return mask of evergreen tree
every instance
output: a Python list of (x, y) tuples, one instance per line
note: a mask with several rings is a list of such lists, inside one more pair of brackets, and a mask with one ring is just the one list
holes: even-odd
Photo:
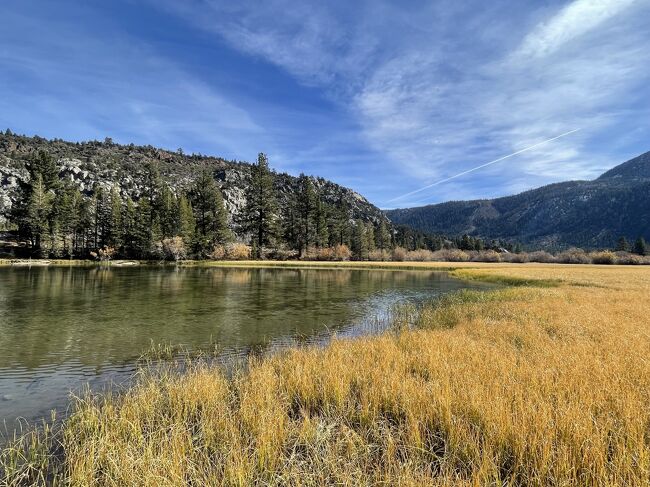
[(328, 225), (329, 213), (329, 208), (325, 205), (319, 196), (316, 201), (316, 206), (314, 215), (314, 219), (316, 246), (320, 248), (328, 246), (329, 241), (329, 229)]
[(196, 224), (193, 209), (190, 202), (184, 194), (180, 198), (178, 203), (179, 209), (179, 232), (186, 246), (189, 247), (193, 244), (195, 236)]
[(77, 252), (86, 255), (92, 243), (92, 230), (94, 223), (93, 215), (94, 213), (91, 200), (89, 199), (80, 198), (79, 213), (79, 219), (78, 226), (75, 232)]
[(77, 242), (77, 233), (80, 225), (81, 195), (77, 189), (73, 187), (67, 187), (58, 195), (56, 204), (57, 210), (58, 229), (60, 233), (62, 247), (64, 255), (72, 257), (76, 250)]
[(221, 192), (217, 186), (211, 173), (206, 168), (197, 179), (192, 191), (192, 205), (194, 209), (196, 217), (196, 246), (197, 252), (205, 254), (210, 252), (217, 243), (224, 243), (232, 238), (227, 222), (227, 214)]
[(228, 215), (221, 190), (218, 187), (215, 194), (215, 211), (213, 221), (212, 233), (214, 239), (214, 243), (222, 244), (232, 240), (233, 239), (233, 235), (228, 224)]
[(261, 152), (258, 156), (257, 164), (253, 165), (251, 173), (251, 181), (246, 193), (246, 203), (242, 217), (242, 231), (252, 234), (252, 240), (255, 244), (256, 253), (252, 256), (260, 257), (263, 246), (271, 244), (276, 233), (276, 216), (277, 208), (273, 186), (274, 177), (269, 168), (267, 156)]
[(114, 185), (111, 190), (110, 203), (110, 216), (108, 220), (106, 244), (116, 249), (122, 248), (123, 242), (123, 231), (122, 202), (119, 190), (117, 185)]
[(458, 248), (462, 250), (473, 250), (474, 245), (473, 244), (469, 235), (465, 234), (457, 244)]
[(137, 212), (136, 207), (132, 199), (129, 196), (126, 201), (122, 224), (122, 234), (124, 250), (127, 255), (135, 255), (136, 247), (136, 243), (138, 238), (137, 231)]
[(644, 238), (640, 236), (636, 239), (634, 247), (634, 252), (639, 255), (643, 256), (647, 254), (648, 250), (646, 242)]
[(372, 251), (376, 249), (375, 242), (375, 235), (374, 226), (371, 222), (367, 222), (365, 225), (364, 240), (365, 238), (365, 245), (368, 251)]
[(159, 168), (158, 162), (154, 160), (150, 160), (146, 165), (143, 180), (143, 184), (150, 206), (153, 202), (157, 202), (162, 185), (162, 181)]
[(139, 200), (135, 213), (134, 236), (134, 244), (133, 249), (135, 254), (140, 258), (147, 258), (151, 253), (153, 245), (152, 218), (151, 204), (148, 198), (144, 197)]
[(391, 238), (389, 228), (387, 222), (385, 218), (381, 218), (377, 229), (376, 236), (376, 246), (381, 250), (385, 250), (391, 247)]
[(178, 235), (179, 229), (179, 208), (177, 199), (168, 184), (164, 183), (161, 188), (160, 195), (158, 199), (157, 210), (160, 222), (161, 231), (163, 238), (172, 237)]
[(351, 237), (350, 210), (349, 205), (342, 199), (340, 199), (336, 209), (335, 209), (330, 213), (329, 226), (329, 238), (331, 246), (338, 245), (351, 245)]
[(629, 249), (629, 245), (627, 239), (623, 236), (621, 236), (618, 241), (616, 246), (616, 250), (619, 251), (628, 251)]
[(31, 192), (27, 207), (27, 219), (26, 223), (31, 239), (32, 246), (37, 252), (41, 251), (44, 238), (48, 235), (50, 214), (52, 210), (52, 204), (53, 200), (52, 195), (46, 188), (42, 175), (37, 172), (36, 177), (31, 186)]
[(299, 187), (297, 204), (299, 217), (298, 234), (298, 245), (301, 255), (312, 245), (314, 244), (316, 239), (314, 219), (314, 215), (316, 207), (316, 195), (311, 178), (301, 173), (298, 182)]
[(30, 179), (33, 180), (39, 175), (41, 176), (44, 187), (46, 191), (56, 189), (58, 188), (60, 184), (58, 167), (51, 155), (45, 151), (41, 150), (31, 156), (26, 165), (28, 171), (30, 175)]
[(356, 220), (353, 225), (351, 242), (352, 248), (351, 248), (354, 258), (358, 260), (367, 260), (369, 252), (368, 241), (366, 233), (366, 225), (360, 220)]
[(298, 225), (299, 227), (297, 204), (296, 198), (291, 197), (282, 213), (283, 216), (282, 221), (282, 238), (289, 248), (294, 249), (299, 249), (298, 234)]

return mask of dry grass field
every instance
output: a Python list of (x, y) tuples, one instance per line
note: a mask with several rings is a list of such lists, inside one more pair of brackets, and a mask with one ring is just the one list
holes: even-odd
[[(325, 348), (294, 349), (250, 364), (249, 369), (231, 380), (209, 365), (194, 364), (188, 373), (142, 374), (136, 386), (120, 396), (78, 400), (74, 414), (58, 429), (31, 435), (1, 454), (7, 485), (54, 483), (83, 486), (340, 485), (542, 485), (546, 486), (649, 485), (650, 476), (650, 267), (490, 264), (453, 264), (457, 276), (511, 284), (495, 291), (463, 291), (424, 308), (412, 330), (398, 326), (384, 335), (352, 340), (337, 340)], [(409, 267), (436, 268), (451, 264), (411, 263)]]

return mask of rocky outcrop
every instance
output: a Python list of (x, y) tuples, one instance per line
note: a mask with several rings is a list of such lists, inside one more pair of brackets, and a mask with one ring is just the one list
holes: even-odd
[[(246, 204), (245, 193), (250, 180), (251, 164), (198, 154), (187, 155), (149, 146), (119, 145), (106, 138), (105, 142), (93, 141), (77, 143), (0, 133), (0, 223), (7, 217), (16, 198), (19, 185), (29, 178), (25, 163), (36, 151), (45, 150), (55, 158), (60, 169), (59, 177), (73, 184), (89, 197), (98, 185), (108, 189), (117, 184), (122, 195), (138, 200), (145, 191), (146, 174), (151, 163), (155, 163), (163, 179), (167, 181), (174, 190), (184, 190), (189, 187), (197, 173), (207, 167), (211, 170), (224, 195), (225, 204), (231, 218), (236, 218)], [(350, 209), (352, 217), (368, 221), (378, 221), (382, 216), (382, 212), (356, 192), (321, 178), (313, 177), (314, 184), (324, 200), (334, 205), (343, 200)], [(297, 178), (284, 173), (277, 173), (275, 179), (275, 187), (281, 207), (298, 190)]]

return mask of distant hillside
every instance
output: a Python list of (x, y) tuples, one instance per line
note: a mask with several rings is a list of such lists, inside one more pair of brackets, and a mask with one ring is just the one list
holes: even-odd
[(432, 233), (452, 235), (467, 234), (488, 239), (499, 239), (517, 241), (531, 245), (552, 249), (576, 246), (588, 248), (613, 246), (620, 235), (632, 240), (640, 236), (650, 240), (650, 151), (608, 171), (594, 181), (572, 181), (548, 185), (513, 196), (492, 199), (468, 201), (456, 201), (413, 208), (391, 210), (386, 212), (393, 223), (407, 225), (419, 230)]
[[(236, 219), (245, 204), (245, 191), (250, 179), (250, 164), (216, 157), (193, 154), (189, 155), (149, 146), (123, 145), (115, 144), (110, 140), (73, 143), (58, 139), (50, 140), (39, 137), (28, 137), (0, 132), (0, 224), (4, 222), (17, 198), (17, 190), (20, 184), (29, 178), (25, 162), (38, 150), (44, 150), (55, 158), (60, 169), (60, 178), (70, 180), (86, 195), (91, 195), (95, 186), (100, 185), (109, 188), (114, 184), (118, 185), (122, 194), (136, 200), (143, 194), (148, 164), (152, 162), (156, 163), (164, 180), (168, 182), (174, 190), (186, 190), (203, 167), (209, 167), (223, 194), (225, 204), (231, 220)], [(350, 218), (376, 222), (382, 217), (382, 212), (358, 193), (322, 178), (314, 177), (312, 181), (321, 198), (330, 205), (339, 205), (342, 200), (350, 210)], [(298, 178), (278, 172), (273, 180), (280, 207), (284, 207), (298, 189)]]

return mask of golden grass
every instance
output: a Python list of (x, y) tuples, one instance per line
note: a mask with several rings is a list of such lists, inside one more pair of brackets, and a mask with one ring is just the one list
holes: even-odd
[[(465, 291), (424, 309), (418, 320), (418, 329), (353, 340), (337, 340), (325, 348), (296, 349), (252, 363), (246, 372), (230, 380), (208, 365), (196, 363), (188, 373), (143, 374), (137, 385), (121, 396), (81, 400), (58, 434), (63, 449), (57, 459), (14, 462), (5, 481), (17, 485), (44, 477), (71, 485), (140, 485), (151, 486), (216, 485), (648, 485), (650, 476), (650, 267), (486, 264), (471, 263), (454, 272), (462, 277), (520, 284), (491, 292)], [(16, 457), (16, 447), (3, 453), (3, 460)], [(433, 268), (436, 264), (414, 264), (410, 267)], [(547, 283), (534, 287), (535, 279)]]

